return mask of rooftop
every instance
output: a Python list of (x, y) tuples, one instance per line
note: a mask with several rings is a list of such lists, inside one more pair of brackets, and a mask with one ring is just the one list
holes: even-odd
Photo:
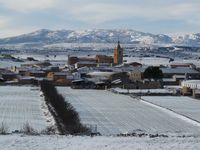
[(199, 73), (199, 72), (193, 69), (186, 67), (179, 67), (177, 68), (159, 68), (161, 69), (163, 73), (176, 74), (174, 73), (181, 74), (187, 74), (187, 73), (191, 74), (195, 74)]
[(107, 77), (115, 73), (116, 72), (92, 72), (88, 73), (88, 75), (93, 76), (107, 76)]

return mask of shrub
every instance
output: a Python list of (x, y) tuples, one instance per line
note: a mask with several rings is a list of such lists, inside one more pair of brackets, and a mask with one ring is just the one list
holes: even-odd
[(40, 132), (43, 134), (50, 135), (51, 134), (55, 134), (56, 130), (55, 127), (51, 126), (49, 127), (48, 127)]
[(6, 125), (2, 122), (1, 126), (0, 127), (0, 134), (3, 135), (8, 134), (8, 129), (7, 125)]
[(163, 78), (163, 74), (162, 70), (158, 67), (155, 67), (151, 66), (149, 67), (145, 70), (143, 76), (145, 77), (143, 78), (148, 78), (149, 80), (152, 79), (159, 80), (157, 79), (162, 79)]
[(45, 80), (40, 82), (41, 89), (44, 94), (46, 102), (51, 104), (51, 105), (54, 109), (56, 113), (59, 117), (61, 121), (60, 124), (61, 122), (64, 126), (64, 131), (65, 133), (74, 134), (83, 134), (81, 133), (89, 134), (90, 132), (90, 130), (81, 124), (79, 116), (75, 109), (70, 103), (66, 102), (64, 97), (58, 93), (56, 89), (52, 83), (49, 81)]
[(33, 127), (32, 128), (28, 122), (24, 124), (21, 130), (22, 133), (29, 135), (38, 135), (38, 133)]

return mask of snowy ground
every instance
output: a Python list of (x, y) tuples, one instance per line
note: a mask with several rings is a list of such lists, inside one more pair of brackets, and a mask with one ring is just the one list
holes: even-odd
[[(196, 67), (200, 67), (200, 60), (199, 59), (195, 59), (191, 58), (192, 59), (185, 59), (187, 60), (180, 59), (176, 60), (173, 62), (171, 63), (194, 63), (192, 64), (196, 65)], [(198, 55), (194, 56), (197, 57), (197, 56)]]
[(65, 149), (74, 150), (78, 150), (82, 149), (87, 150), (200, 150), (200, 138), (195, 138), (191, 137), (183, 138), (172, 137), (168, 138), (152, 138), (144, 137), (140, 138), (136, 137), (87, 137), (55, 136), (30, 136), (10, 135), (0, 136), (0, 149), (3, 150), (48, 150), (67, 150)]
[(190, 118), (199, 122), (200, 122), (200, 101), (189, 97), (175, 96), (145, 96), (141, 98), (147, 101), (163, 107), (167, 108), (176, 112), (179, 114), (186, 116)]
[(126, 89), (118, 88), (114, 88), (110, 90), (113, 90), (111, 91), (118, 93), (123, 94), (127, 94), (129, 93), (131, 94), (135, 94), (139, 93), (137, 94), (141, 93), (145, 94), (146, 92), (146, 94), (150, 93), (157, 94), (163, 93), (161, 94), (173, 94), (174, 92), (173, 90), (169, 89)]
[[(59, 92), (63, 94), (69, 102), (71, 102), (80, 114), (81, 119), (84, 124), (90, 124), (97, 125), (98, 131), (105, 135), (135, 131), (136, 132), (156, 133), (168, 135), (170, 137), (163, 137), (151, 138), (147, 136), (143, 137), (126, 137), (104, 136), (91, 137), (85, 136), (69, 136), (51, 135), (29, 136), (19, 134), (5, 135), (0, 135), (0, 150), (63, 150), (67, 149), (74, 150), (82, 149), (87, 150), (114, 150), (118, 149), (123, 150), (136, 150), (134, 149), (151, 150), (200, 150), (200, 128), (171, 114), (137, 100), (125, 95), (115, 94), (108, 91), (96, 90), (75, 90), (65, 87), (58, 87)], [(44, 111), (46, 111), (39, 95), (38, 87), (30, 87), (0, 86), (0, 121), (6, 123), (9, 127), (10, 131), (18, 129), (21, 129), (22, 125), (28, 121), (35, 129), (40, 130), (46, 128), (48, 124), (46, 121), (47, 117), (44, 116)], [(189, 99), (184, 99), (185, 97), (164, 97), (163, 96), (157, 99), (157, 100), (165, 98), (169, 100), (168, 105), (173, 106), (174, 112), (181, 103), (180, 110), (183, 112), (189, 112), (194, 110), (194, 114), (199, 114), (199, 101), (188, 98)], [(149, 97), (150, 101), (153, 99), (155, 104), (156, 98), (147, 96), (145, 99)], [(184, 135), (194, 135), (190, 136), (182, 137)], [(163, 105), (166, 104), (163, 99)], [(40, 109), (42, 105), (44, 109)], [(178, 98), (183, 101), (180, 102)], [(136, 130), (140, 129), (144, 131)]]
[(7, 60), (3, 61), (5, 60), (0, 60), (0, 68), (5, 68), (15, 66), (20, 67), (22, 63), (20, 62), (15, 62)]
[(198, 67), (200, 66), (200, 60), (192, 58), (190, 59), (185, 60), (180, 58), (176, 58), (175, 60), (170, 62), (170, 59), (166, 58), (150, 57), (124, 57), (124, 60), (128, 62), (137, 62), (148, 66), (150, 64), (154, 66), (157, 66), (162, 65), (167, 66), (171, 64), (178, 63), (192, 63)]
[(124, 133), (131, 132), (139, 129), (145, 132), (152, 133), (170, 133), (189, 133), (200, 134), (200, 127), (196, 126), (178, 118), (174, 115), (172, 115), (154, 107), (148, 105), (130, 97), (125, 95), (115, 94), (108, 91), (98, 90), (75, 90), (65, 87), (58, 87), (58, 91), (64, 95), (66, 99), (73, 105), (80, 114), (80, 116), (82, 123), (92, 125), (97, 125), (97, 129), (101, 134), (106, 135)]
[(11, 132), (17, 130), (21, 130), (24, 125), (24, 124), (29, 123), (32, 127), (38, 131), (40, 131), (44, 129), (48, 126), (48, 124), (44, 115), (44, 113), (42, 110), (42, 101), (40, 96), (39, 95), (39, 91), (37, 87), (33, 87), (25, 86), (22, 87), (18, 86), (0, 86), (0, 126), (3, 122), (4, 125), (8, 127), (9, 132)]
[(170, 64), (169, 61), (169, 59), (168, 58), (164, 58), (150, 57), (125, 57), (124, 60), (128, 62), (136, 62), (140, 63), (144, 65), (148, 65), (150, 64), (154, 66), (164, 65), (165, 66)]

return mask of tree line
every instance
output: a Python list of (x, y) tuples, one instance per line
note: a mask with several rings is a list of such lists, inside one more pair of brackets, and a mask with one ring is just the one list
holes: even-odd
[(44, 80), (40, 82), (41, 91), (43, 92), (47, 105), (51, 105), (59, 118), (64, 127), (63, 126), (62, 133), (65, 134), (90, 134), (90, 130), (83, 125), (81, 124), (80, 120), (79, 115), (75, 109), (70, 103), (65, 100), (63, 96), (58, 93), (55, 87), (51, 82), (51, 81)]

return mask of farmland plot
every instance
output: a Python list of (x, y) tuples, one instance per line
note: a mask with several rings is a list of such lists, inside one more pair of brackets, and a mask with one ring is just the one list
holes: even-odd
[(150, 57), (125, 57), (124, 60), (128, 62), (138, 62), (144, 65), (148, 65), (150, 64), (154, 66), (163, 65), (165, 66), (169, 64), (169, 58), (164, 58)]
[(155, 104), (172, 110), (178, 113), (179, 114), (186, 116), (190, 118), (199, 122), (200, 122), (200, 101), (189, 97), (177, 96), (145, 96), (141, 98), (147, 101)]
[(35, 87), (30, 87), (10, 86), (0, 86), (0, 124), (2, 123), (8, 127), (9, 132), (11, 132), (17, 130), (21, 130), (23, 126), (28, 122), (30, 126), (39, 131), (44, 129), (47, 127), (47, 123), (45, 117), (41, 108), (41, 98), (39, 95), (39, 90)]
[(76, 109), (80, 113), (80, 117), (83, 124), (97, 125), (97, 129), (101, 134), (106, 135), (124, 133), (141, 130), (147, 132), (154, 132), (163, 133), (168, 132), (173, 133), (177, 132), (182, 133), (200, 133), (200, 128), (182, 120), (174, 116), (155, 108), (145, 104), (128, 96), (117, 94), (112, 93), (108, 91), (96, 90), (74, 90), (69, 88), (63, 87), (57, 87), (58, 91), (64, 95), (67, 101), (69, 101)]
[(138, 150), (200, 150), (200, 146), (199, 145), (200, 141), (200, 137), (187, 137), (183, 138), (171, 137), (165, 138), (159, 137), (161, 138), (138, 137), (121, 137), (99, 136), (94, 137), (84, 136), (60, 136), (56, 135), (40, 136), (30, 136), (10, 135), (5, 136), (0, 136), (0, 149), (3, 150), (83, 150)]

